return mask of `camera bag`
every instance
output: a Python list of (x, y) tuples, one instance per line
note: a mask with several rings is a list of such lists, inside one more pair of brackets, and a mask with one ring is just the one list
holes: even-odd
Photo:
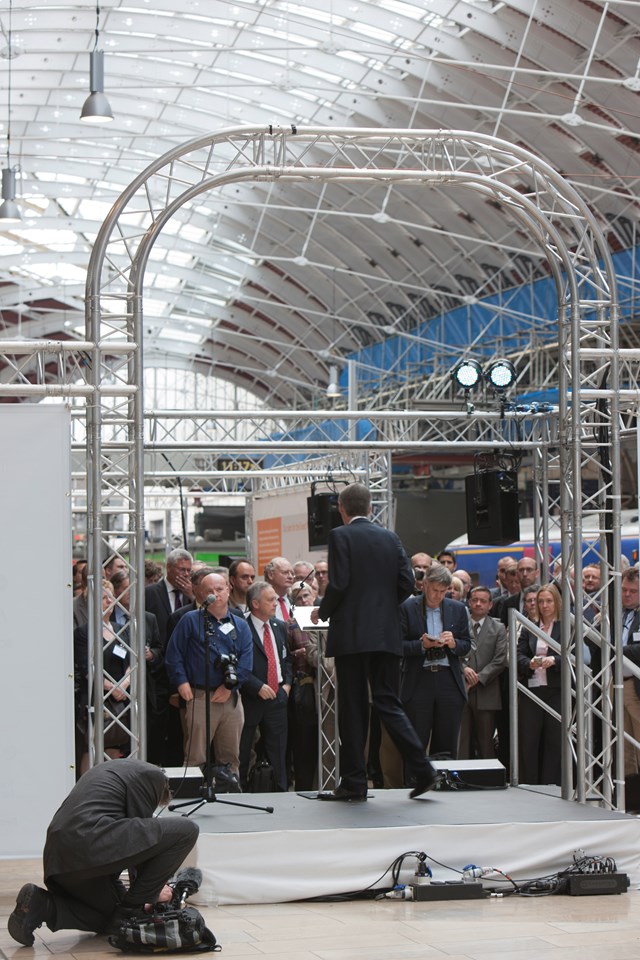
[(127, 953), (165, 953), (217, 951), (221, 949), (214, 935), (207, 927), (204, 919), (198, 910), (190, 906), (181, 908), (170, 903), (165, 907), (158, 903), (152, 913), (131, 917), (122, 923), (117, 933), (112, 933), (108, 938), (111, 945)]

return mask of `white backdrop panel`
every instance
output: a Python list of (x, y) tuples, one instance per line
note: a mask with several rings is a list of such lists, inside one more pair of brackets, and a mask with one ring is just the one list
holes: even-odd
[(40, 855), (49, 819), (74, 782), (73, 719), (72, 595), (71, 578), (72, 546), (70, 491), (70, 413), (66, 405), (0, 405), (0, 447), (3, 456), (0, 471), (0, 508), (2, 512), (2, 562), (0, 566), (0, 608), (2, 612), (0, 646), (3, 680), (0, 714), (2, 773), (0, 780), (0, 856), (9, 857)]

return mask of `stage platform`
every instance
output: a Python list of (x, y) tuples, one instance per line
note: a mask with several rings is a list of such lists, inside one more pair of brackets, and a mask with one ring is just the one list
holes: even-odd
[[(197, 845), (188, 863), (203, 870), (203, 885), (193, 902), (208, 905), (278, 903), (391, 885), (384, 872), (398, 856), (407, 851), (425, 851), (435, 880), (457, 879), (456, 871), (471, 863), (500, 869), (517, 880), (554, 873), (571, 865), (574, 851), (615, 858), (618, 870), (628, 874), (633, 888), (640, 883), (640, 818), (565, 801), (532, 786), (500, 790), (436, 791), (410, 801), (407, 790), (371, 790), (367, 803), (322, 802), (297, 793), (235, 795), (234, 800), (274, 806), (273, 814), (210, 802), (193, 815), (201, 830)], [(416, 860), (409, 860), (400, 880), (410, 881)], [(181, 814), (164, 812), (163, 817)]]

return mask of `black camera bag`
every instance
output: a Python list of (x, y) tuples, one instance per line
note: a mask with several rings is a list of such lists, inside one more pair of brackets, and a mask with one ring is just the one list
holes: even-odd
[(221, 949), (214, 935), (207, 927), (204, 919), (198, 910), (190, 906), (181, 908), (171, 904), (164, 907), (158, 903), (151, 913), (129, 918), (122, 924), (117, 934), (111, 934), (108, 938), (111, 945), (127, 953), (166, 953), (216, 951)]

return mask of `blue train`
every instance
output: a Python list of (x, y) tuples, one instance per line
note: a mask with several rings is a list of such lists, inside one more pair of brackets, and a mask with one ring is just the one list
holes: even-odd
[[(466, 534), (451, 541), (446, 548), (456, 554), (458, 567), (468, 571), (474, 583), (485, 585), (491, 587), (495, 586), (497, 563), (502, 556), (513, 556), (516, 561), (525, 556), (535, 556), (533, 536), (533, 519), (524, 519), (520, 521), (521, 539), (511, 544), (499, 546), (469, 544)], [(633, 565), (640, 558), (638, 515), (637, 511), (622, 511), (622, 552)], [(591, 535), (587, 518), (583, 530), (585, 540), (583, 565), (598, 562), (598, 555), (590, 544), (597, 546), (596, 534)], [(560, 531), (555, 529), (550, 535), (549, 554), (550, 570), (554, 560), (560, 553)]]

